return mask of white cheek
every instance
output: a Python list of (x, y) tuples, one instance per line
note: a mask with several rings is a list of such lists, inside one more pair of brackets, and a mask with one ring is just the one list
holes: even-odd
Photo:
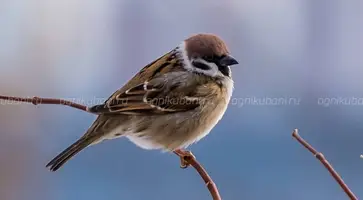
[[(202, 63), (210, 67), (208, 68), (210, 69), (201, 69), (194, 66), (190, 66), (193, 68), (191, 70), (196, 72), (204, 74), (208, 76), (215, 77), (222, 77), (224, 76), (220, 71), (218, 67), (215, 63), (211, 62), (208, 62), (202, 59), (196, 59), (197, 62)], [(192, 60), (191, 62), (192, 64), (194, 60)]]
[(192, 71), (194, 67), (192, 65), (188, 57), (187, 51), (185, 49), (186, 47), (185, 42), (183, 42), (179, 45), (178, 50), (179, 54), (180, 54), (186, 69)]

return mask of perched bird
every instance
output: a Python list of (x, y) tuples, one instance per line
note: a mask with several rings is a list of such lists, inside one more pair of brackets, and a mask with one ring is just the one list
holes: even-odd
[(172, 151), (185, 148), (206, 136), (222, 117), (225, 112), (231, 97), (233, 88), (233, 83), (230, 66), (239, 64), (230, 54), (225, 42), (217, 36), (212, 34), (196, 34), (185, 40), (175, 48), (146, 66), (142, 69), (120, 89), (113, 94), (102, 104), (91, 107), (87, 110), (99, 116), (84, 135), (77, 141), (66, 149), (46, 165), (54, 172), (76, 154), (87, 147), (107, 139), (113, 139), (119, 137), (126, 137), (138, 146), (145, 149), (160, 149), (164, 151)]

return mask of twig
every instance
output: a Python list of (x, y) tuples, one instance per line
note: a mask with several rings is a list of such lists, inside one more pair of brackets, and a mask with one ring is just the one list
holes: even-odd
[(334, 169), (332, 166), (324, 156), (321, 152), (316, 151), (313, 146), (312, 146), (299, 135), (297, 130), (296, 128), (293, 132), (292, 136), (301, 144), (313, 154), (324, 166), (330, 173), (344, 191), (349, 197), (352, 200), (357, 200), (357, 198), (354, 194), (344, 182), (342, 178), (340, 176)]
[[(217, 189), (216, 185), (203, 167), (189, 151), (177, 150), (173, 152), (179, 156), (182, 161), (182, 163), (181, 167), (184, 168), (188, 167), (190, 165), (194, 167), (196, 171), (197, 171), (204, 181), (207, 187), (213, 198), (213, 200), (221, 200), (218, 189)], [(79, 104), (69, 101), (60, 99), (46, 98), (34, 97), (30, 98), (26, 98), (7, 96), (1, 96), (0, 94), (0, 99), (10, 101), (31, 103), (35, 105), (41, 104), (64, 105), (68, 106), (87, 112), (94, 114), (96, 113), (89, 112), (89, 110), (87, 106)]]
[(0, 94), (0, 99), (8, 101), (18, 102), (22, 102), (31, 103), (35, 105), (42, 104), (62, 105), (70, 106), (71, 107), (82, 110), (88, 112), (88, 107), (84, 105), (74, 103), (70, 101), (60, 99), (46, 98), (41, 98), (37, 97), (27, 98), (18, 97), (6, 96), (1, 96)]
[(192, 153), (188, 151), (178, 150), (177, 150), (173, 152), (181, 158), (181, 168), (186, 168), (190, 165), (194, 167), (199, 174), (201, 176), (205, 183), (213, 198), (213, 200), (221, 200), (221, 197), (218, 190), (216, 185), (201, 164), (200, 164)]

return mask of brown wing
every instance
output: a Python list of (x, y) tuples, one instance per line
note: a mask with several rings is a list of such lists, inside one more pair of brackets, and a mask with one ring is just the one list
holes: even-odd
[(183, 83), (184, 79), (179, 76), (178, 72), (185, 72), (184, 68), (180, 66), (180, 62), (173, 51), (171, 51), (156, 60), (145, 67), (136, 75), (123, 87), (112, 95), (104, 104), (91, 107), (90, 112), (101, 114), (158, 114), (184, 111), (198, 107), (199, 103), (197, 99), (190, 97), (194, 91), (193, 85), (187, 85)]

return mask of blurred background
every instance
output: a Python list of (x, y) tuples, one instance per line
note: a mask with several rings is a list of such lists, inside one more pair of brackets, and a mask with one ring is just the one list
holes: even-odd
[[(224, 200), (247, 199), (255, 200), (262, 199), (318, 199), (341, 200), (347, 197), (323, 166), (305, 149), (290, 136), (293, 128), (299, 128), (300, 134), (326, 156), (357, 196), (363, 197), (363, 159), (358, 158), (363, 152), (363, 25), (363, 0), (278, 0), (272, 1), (254, 0), (152, 1), (130, 0), (27, 0), (0, 0), (0, 94), (27, 97), (35, 96), (68, 98), (84, 104), (91, 105), (100, 103), (128, 80), (142, 67), (173, 48), (190, 35), (201, 32), (215, 33), (223, 38), (241, 64), (232, 68), (235, 85), (233, 98), (224, 117), (206, 138), (190, 148), (205, 167), (219, 187)], [(87, 149), (79, 154), (56, 173), (49, 172), (44, 166), (47, 162), (80, 137), (96, 117), (70, 107), (43, 105), (38, 106), (0, 101), (0, 200), (15, 200), (48, 199), (56, 200), (99, 199), (117, 200), (170, 199), (176, 200), (189, 199), (199, 200), (211, 198), (201, 179), (193, 169), (183, 170), (179, 168), (179, 159), (171, 154), (139, 149), (126, 139), (107, 141)]]

